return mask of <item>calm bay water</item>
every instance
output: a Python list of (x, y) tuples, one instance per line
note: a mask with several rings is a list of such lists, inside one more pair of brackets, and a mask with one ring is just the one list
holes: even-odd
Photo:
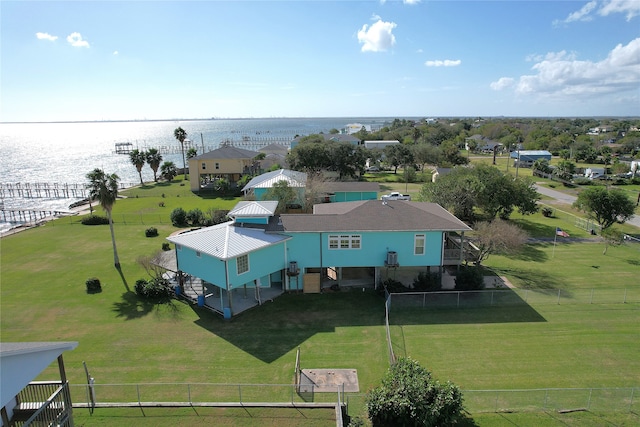
[[(87, 173), (96, 168), (119, 175), (122, 184), (134, 184), (139, 182), (137, 170), (130, 162), (128, 155), (115, 154), (115, 144), (121, 142), (131, 142), (134, 148), (167, 147), (175, 149), (175, 154), (163, 154), (163, 161), (173, 161), (178, 168), (182, 167), (182, 158), (179, 149), (180, 145), (173, 135), (174, 129), (182, 126), (201, 154), (202, 146), (207, 150), (217, 148), (222, 141), (254, 140), (259, 142), (292, 139), (296, 136), (322, 132), (326, 133), (332, 129), (342, 129), (349, 123), (372, 125), (374, 129), (391, 120), (387, 118), (290, 118), (286, 119), (247, 119), (117, 122), (47, 123), (0, 123), (0, 183), (85, 183)], [(76, 199), (13, 199), (7, 198), (3, 200), (5, 208), (55, 209), (64, 210)], [(142, 171), (144, 181), (153, 181), (153, 171), (145, 164)], [(17, 224), (0, 224), (1, 230)], [(255, 149), (247, 146), (242, 148)]]

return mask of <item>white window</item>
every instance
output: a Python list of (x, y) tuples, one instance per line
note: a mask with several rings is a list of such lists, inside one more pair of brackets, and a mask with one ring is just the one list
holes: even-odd
[(237, 274), (239, 275), (245, 273), (249, 271), (249, 267), (248, 254), (241, 256), (237, 258)]
[(414, 255), (423, 255), (425, 252), (425, 242), (426, 236), (423, 234), (416, 234), (414, 238)]
[(344, 235), (329, 235), (328, 239), (329, 243), (329, 249), (361, 249), (361, 235)]

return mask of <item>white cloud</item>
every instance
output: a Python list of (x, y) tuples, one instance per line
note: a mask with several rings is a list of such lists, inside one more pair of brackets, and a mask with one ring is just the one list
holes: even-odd
[(358, 42), (363, 44), (361, 51), (364, 52), (378, 52), (387, 50), (395, 45), (396, 40), (392, 30), (398, 25), (393, 22), (386, 22), (379, 20), (369, 27), (367, 24), (363, 25), (362, 29), (357, 32)]
[(502, 77), (497, 81), (490, 84), (491, 89), (496, 90), (502, 90), (509, 87), (513, 86), (513, 85), (515, 81), (513, 78), (506, 77)]
[(593, 19), (589, 14), (595, 9), (597, 5), (597, 1), (593, 0), (584, 5), (581, 9), (577, 11), (570, 14), (563, 22), (568, 23), (578, 21), (589, 21)]
[(421, 0), (403, 0), (403, 2), (404, 4), (413, 5), (420, 3)]
[(447, 67), (451, 67), (458, 66), (461, 64), (461, 60), (452, 60), (446, 59), (448, 60), (429, 60), (425, 62), (425, 65), (429, 67), (440, 67), (442, 66)]
[(89, 43), (85, 40), (83, 38), (81, 34), (77, 32), (75, 32), (68, 35), (66, 39), (68, 43), (75, 47), (89, 47)]
[(564, 50), (559, 52), (550, 52), (544, 55), (536, 54), (530, 54), (524, 59), (528, 62), (539, 62), (544, 60), (553, 61), (564, 60), (562, 59), (569, 60), (574, 60), (577, 56), (575, 52), (568, 53)]
[(602, 16), (607, 16), (612, 13), (625, 13), (627, 21), (629, 21), (634, 17), (640, 15), (640, 1), (636, 0), (608, 0), (601, 8), (598, 13)]
[[(516, 93), (555, 97), (570, 96), (585, 96), (599, 94), (605, 94), (635, 92), (640, 84), (640, 38), (636, 38), (624, 46), (620, 44), (610, 51), (606, 59), (596, 62), (585, 60), (577, 60), (571, 55), (562, 55), (554, 54), (548, 55), (545, 59), (534, 64), (532, 68), (534, 74), (521, 76), (515, 86)], [(492, 88), (499, 86), (500, 80), (492, 84)]]
[(45, 40), (54, 41), (58, 39), (58, 37), (56, 36), (51, 35), (47, 33), (39, 32), (37, 32), (36, 35), (37, 38), (41, 40)]
[(373, 13), (370, 19), (372, 21), (378, 21), (382, 19), (380, 16), (374, 13), (374, 15)]
[(629, 21), (636, 16), (640, 15), (640, 1), (636, 0), (604, 0), (598, 10), (598, 0), (592, 0), (584, 5), (581, 9), (571, 13), (563, 20), (555, 20), (552, 24), (557, 25), (564, 22), (565, 24), (578, 21), (582, 21), (584, 22), (593, 20), (593, 12), (597, 12), (600, 16), (606, 16), (617, 13), (622, 13), (626, 15), (626, 20)]
[(113, 52), (113, 55), (118, 55), (119, 53), (117, 50)]

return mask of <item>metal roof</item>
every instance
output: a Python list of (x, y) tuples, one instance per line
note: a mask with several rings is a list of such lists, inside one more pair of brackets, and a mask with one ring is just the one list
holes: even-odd
[(268, 234), (262, 229), (241, 227), (234, 225), (233, 221), (228, 222), (173, 236), (166, 238), (173, 243), (186, 247), (217, 258), (222, 260), (231, 259), (274, 244), (290, 239), (290, 237), (276, 234)]
[(284, 214), (280, 216), (285, 232), (379, 231), (471, 231), (470, 227), (436, 203), (401, 201), (389, 201), (385, 203), (377, 200), (346, 202), (314, 205), (314, 214)]
[(239, 201), (236, 205), (227, 215), (232, 218), (245, 217), (270, 217), (274, 214), (278, 204), (278, 201)]
[(278, 170), (265, 173), (251, 179), (245, 186), (242, 191), (247, 191), (254, 188), (271, 188), (275, 184), (281, 181), (286, 181), (290, 187), (304, 187), (306, 182), (307, 175), (305, 173), (286, 169), (280, 169)]

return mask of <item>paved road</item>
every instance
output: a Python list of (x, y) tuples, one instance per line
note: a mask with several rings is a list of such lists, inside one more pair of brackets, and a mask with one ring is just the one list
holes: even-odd
[[(571, 205), (578, 199), (574, 196), (536, 184), (535, 186), (537, 191), (541, 194), (552, 198), (561, 203)], [(634, 214), (626, 223), (633, 225), (640, 228), (640, 216)]]

